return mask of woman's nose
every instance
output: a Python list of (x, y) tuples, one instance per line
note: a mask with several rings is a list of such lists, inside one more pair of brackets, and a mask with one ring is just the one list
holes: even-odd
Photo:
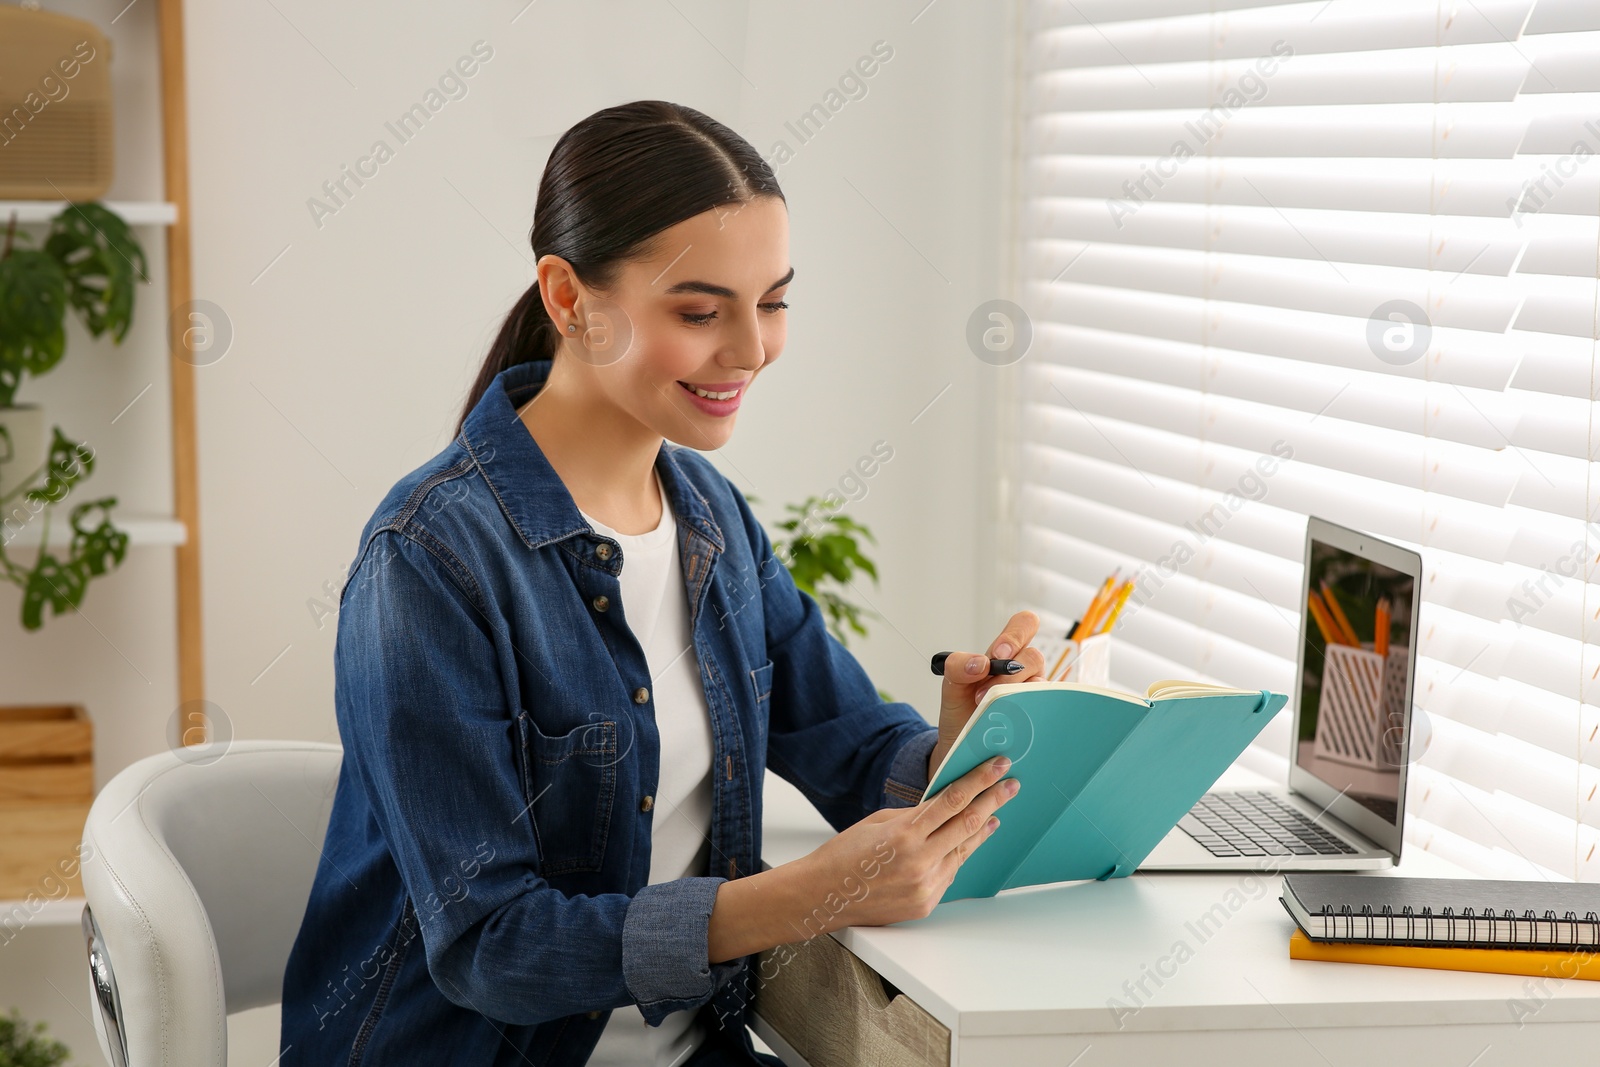
[(759, 329), (754, 327), (741, 335), (732, 345), (731, 359), (723, 364), (753, 374), (769, 362)]

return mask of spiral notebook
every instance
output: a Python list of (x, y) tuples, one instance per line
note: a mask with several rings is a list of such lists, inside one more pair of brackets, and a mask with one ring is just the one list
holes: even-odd
[(1280, 901), (1311, 940), (1403, 945), (1437, 945), (1482, 947), (1512, 945), (1551, 949), (1600, 946), (1600, 884), (1525, 881), (1367, 876), (1347, 874), (1286, 874)]

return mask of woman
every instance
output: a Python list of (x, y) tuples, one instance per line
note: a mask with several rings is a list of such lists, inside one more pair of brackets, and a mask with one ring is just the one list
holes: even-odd
[[(752, 1047), (744, 1016), (758, 983), (752, 954), (838, 926), (887, 923), (927, 915), (1010, 793), (1001, 766), (983, 765), (921, 804), (930, 775), (990, 684), (987, 655), (956, 653), (948, 659), (937, 728), (906, 703), (884, 703), (856, 659), (828, 632), (815, 600), (799, 592), (743, 497), (699, 452), (725, 445), (744, 394), (784, 345), (788, 261), (786, 204), (769, 167), (743, 138), (698, 111), (662, 101), (641, 101), (596, 112), (557, 141), (540, 184), (532, 235), (538, 279), (511, 311), (477, 379), (452, 444), (392, 488), (367, 524), (341, 598), (336, 647), (336, 717), (346, 753), (313, 891), (285, 973), (282, 1067), (373, 1064), (528, 1065), (777, 1063)], [(804, 859), (761, 871), (761, 788), (769, 765), (813, 802), (838, 834)], [(987, 652), (1024, 661), (1013, 682), (1043, 675), (1034, 614), (1019, 612)], [(870, 891), (834, 916), (820, 905), (871, 870)]]

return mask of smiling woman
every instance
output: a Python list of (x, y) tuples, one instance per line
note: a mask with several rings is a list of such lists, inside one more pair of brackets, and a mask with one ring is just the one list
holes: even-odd
[[(784, 348), (789, 283), (787, 206), (769, 167), (742, 137), (697, 110), (661, 101), (640, 101), (596, 112), (557, 140), (539, 186), (532, 233), (537, 279), (511, 310), (473, 386), (452, 443), (392, 487), (368, 523), (338, 606), (334, 702), (345, 759), (314, 888), (285, 973), (280, 1065), (425, 1063), (710, 1067), (780, 1062), (755, 1047), (747, 1026), (755, 954), (811, 935), (814, 910), (887, 842), (894, 856), (839, 922), (876, 925), (928, 914), (964, 858), (990, 833), (1002, 768), (983, 766), (918, 808), (942, 735), (954, 737), (972, 714), (987, 657), (964, 653), (944, 677), (938, 727), (907, 703), (887, 702), (780, 560), (742, 493), (699, 453), (726, 445), (745, 394)], [(762, 871), (762, 791), (768, 767), (798, 788), (838, 832), (822, 849)], [(991, 649), (1043, 669), (1031, 613), (1019, 613)]]

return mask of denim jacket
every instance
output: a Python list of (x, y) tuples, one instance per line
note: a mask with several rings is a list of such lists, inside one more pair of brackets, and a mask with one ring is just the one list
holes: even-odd
[(335, 710), (344, 756), (315, 882), (284, 974), (281, 1067), (375, 1064), (576, 1065), (586, 1062), (613, 1008), (635, 1003), (652, 1026), (677, 1009), (697, 1009), (713, 1040), (751, 1052), (745, 1015), (755, 990), (753, 956), (709, 964), (708, 923), (719, 884), (760, 871), (763, 780), (767, 766), (797, 787), (837, 831), (880, 808), (917, 803), (937, 731), (910, 704), (884, 702), (858, 661), (828, 630), (816, 600), (798, 590), (742, 494), (699, 453), (664, 442), (655, 464), (673, 509), (698, 663), (713, 729), (713, 803), (708, 871), (647, 886), (660, 751), (646, 654), (629, 628), (618, 576), (626, 562), (619, 543), (594, 531), (516, 413), (548, 379), (547, 359), (501, 372), (447, 448), (392, 487), (366, 525), (340, 597), (335, 650)]

